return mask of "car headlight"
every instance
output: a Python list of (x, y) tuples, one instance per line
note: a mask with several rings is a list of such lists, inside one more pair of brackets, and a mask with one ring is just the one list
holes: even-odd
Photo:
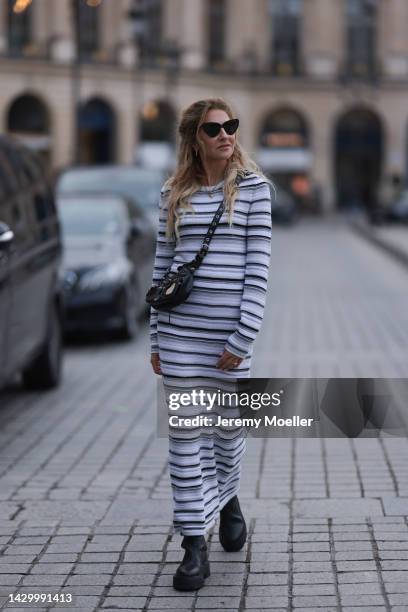
[(90, 270), (81, 276), (78, 285), (79, 291), (95, 291), (105, 287), (119, 284), (126, 279), (126, 270), (123, 265), (115, 264), (109, 264), (107, 265), (101, 266)]

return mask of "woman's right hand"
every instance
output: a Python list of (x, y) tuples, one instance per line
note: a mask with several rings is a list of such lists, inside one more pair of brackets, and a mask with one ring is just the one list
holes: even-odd
[(151, 353), (151, 363), (154, 373), (161, 375), (162, 373), (160, 364), (160, 360), (159, 353)]

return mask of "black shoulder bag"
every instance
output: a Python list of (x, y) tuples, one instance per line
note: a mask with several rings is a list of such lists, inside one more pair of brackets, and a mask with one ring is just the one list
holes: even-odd
[[(157, 285), (153, 285), (148, 291), (146, 295), (146, 302), (156, 310), (169, 310), (183, 302), (187, 299), (193, 288), (193, 279), (195, 270), (200, 266), (208, 250), (210, 242), (224, 210), (225, 204), (223, 200), (215, 214), (204, 239), (201, 247), (194, 259), (187, 263), (179, 265), (176, 272), (171, 271), (171, 264), (167, 269), (163, 277)], [(243, 175), (238, 175), (236, 181), (238, 185)]]

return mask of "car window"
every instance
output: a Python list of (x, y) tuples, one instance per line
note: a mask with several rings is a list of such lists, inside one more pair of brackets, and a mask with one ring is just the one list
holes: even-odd
[(128, 215), (123, 202), (116, 201), (111, 200), (78, 198), (58, 198), (58, 207), (63, 233), (66, 237), (95, 236), (112, 236), (123, 233)]
[(141, 168), (121, 169), (112, 169), (72, 170), (66, 172), (60, 177), (57, 188), (58, 192), (63, 194), (66, 193), (92, 191), (101, 191), (118, 194), (135, 202), (145, 209), (157, 207), (160, 196), (160, 191), (163, 181), (160, 173), (152, 173)]
[(12, 169), (8, 160), (5, 154), (3, 147), (0, 147), (0, 192), (4, 195), (8, 196), (17, 191), (18, 187), (17, 180), (13, 173)]
[(14, 174), (17, 179), (19, 186), (27, 186), (32, 181), (29, 170), (26, 165), (23, 154), (22, 153), (18, 146), (13, 146), (12, 144), (4, 143), (3, 150), (6, 155)]

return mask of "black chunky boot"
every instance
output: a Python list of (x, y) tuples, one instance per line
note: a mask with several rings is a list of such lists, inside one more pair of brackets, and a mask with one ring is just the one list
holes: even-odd
[(184, 557), (173, 578), (173, 586), (176, 590), (185, 591), (195, 590), (200, 588), (204, 585), (204, 581), (210, 574), (210, 567), (207, 555), (207, 546), (204, 536), (184, 536), (181, 546), (186, 550)]
[(228, 552), (235, 552), (241, 550), (245, 543), (247, 535), (247, 530), (245, 520), (242, 513), (239, 502), (238, 497), (234, 496), (222, 509), (220, 513), (219, 540), (224, 549)]

